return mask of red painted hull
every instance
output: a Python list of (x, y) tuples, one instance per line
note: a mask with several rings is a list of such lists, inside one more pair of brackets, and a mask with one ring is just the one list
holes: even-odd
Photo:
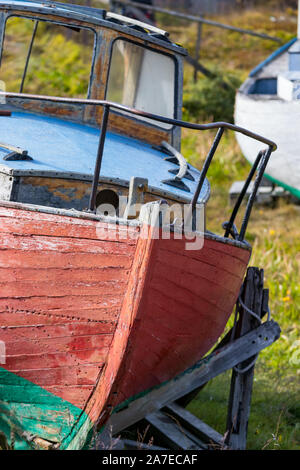
[(93, 220), (0, 206), (0, 287), (0, 341), (5, 341), (7, 357), (5, 368), (45, 389), (84, 410), (93, 423), (106, 419), (114, 406), (138, 393), (173, 377), (195, 363), (211, 348), (223, 331), (236, 300), (251, 253), (245, 247), (206, 235), (203, 249), (196, 251), (185, 251), (186, 240), (142, 238), (140, 227), (131, 226), (125, 234), (125, 227), (111, 226), (118, 233), (117, 240), (107, 240), (107, 224)]

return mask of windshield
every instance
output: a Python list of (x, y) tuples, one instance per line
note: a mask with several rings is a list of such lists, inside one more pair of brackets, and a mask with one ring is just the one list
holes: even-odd
[(19, 17), (9, 17), (6, 24), (0, 72), (0, 80), (5, 83), (6, 90), (10, 92), (18, 92), (77, 98), (86, 98), (88, 94), (94, 45), (94, 33), (90, 30), (78, 28), (72, 28), (59, 24)]
[[(175, 62), (171, 57), (154, 51), (135, 44), (128, 41), (119, 39), (114, 42), (113, 46), (107, 91), (107, 100), (117, 102), (123, 105), (165, 117), (170, 118), (174, 118), (175, 104)], [(167, 124), (159, 123), (160, 127), (169, 128)]]

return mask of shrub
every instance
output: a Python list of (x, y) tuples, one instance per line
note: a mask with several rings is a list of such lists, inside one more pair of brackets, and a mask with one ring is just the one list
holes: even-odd
[(240, 79), (236, 76), (232, 74), (226, 74), (228, 75), (224, 78), (218, 75), (214, 78), (203, 77), (195, 83), (191, 83), (187, 84), (183, 99), (183, 118), (187, 120), (200, 121), (224, 121), (233, 122), (235, 95), (237, 90), (241, 83)]

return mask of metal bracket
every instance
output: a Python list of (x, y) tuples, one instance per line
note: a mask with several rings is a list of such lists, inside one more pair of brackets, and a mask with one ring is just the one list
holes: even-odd
[(222, 224), (222, 228), (227, 231), (232, 236), (234, 240), (238, 240), (239, 234), (239, 233), (235, 225), (236, 224), (232, 224), (231, 226), (230, 222), (225, 222)]
[(166, 160), (179, 165), (179, 169), (173, 169), (169, 170), (169, 172), (176, 175), (174, 179), (163, 180), (162, 183), (172, 186), (177, 187), (177, 188), (190, 193), (190, 188), (182, 181), (183, 177), (193, 181), (195, 180), (188, 170), (189, 167), (184, 157), (174, 148), (169, 144), (163, 140), (162, 147), (169, 152), (167, 153), (173, 155), (164, 159)]
[(5, 161), (30, 161), (34, 160), (28, 155), (28, 151), (8, 144), (2, 143), (0, 143), (0, 147), (5, 149), (6, 150), (10, 150), (10, 153), (9, 153), (3, 157), (4, 162)]
[(144, 202), (144, 194), (148, 188), (148, 179), (136, 177), (132, 177), (130, 181), (129, 191), (128, 196), (128, 202), (124, 213), (123, 218), (128, 219), (135, 219), (139, 216), (139, 211), (137, 206)]

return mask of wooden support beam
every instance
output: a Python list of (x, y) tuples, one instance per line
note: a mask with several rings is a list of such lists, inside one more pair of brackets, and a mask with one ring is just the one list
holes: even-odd
[(164, 410), (167, 413), (172, 416), (186, 429), (193, 433), (193, 435), (198, 436), (204, 443), (209, 445), (209, 448), (214, 449), (226, 449), (227, 447), (224, 442), (224, 437), (208, 425), (195, 416), (191, 413), (174, 402), (168, 405)]
[[(200, 54), (202, 35), (202, 23), (198, 23), (197, 28), (197, 36), (195, 48), (195, 60), (198, 64), (200, 58)], [(194, 82), (197, 82), (197, 70), (195, 67), (194, 74)]]
[(170, 381), (133, 400), (126, 408), (112, 415), (107, 425), (112, 428), (112, 433), (115, 434), (136, 423), (150, 414), (161, 409), (168, 404), (187, 394), (193, 390), (200, 387), (211, 379), (251, 357), (270, 345), (280, 337), (280, 329), (277, 323), (273, 321), (268, 321), (249, 333), (207, 356), (194, 366)]
[[(228, 410), (226, 438), (225, 441), (230, 448), (237, 450), (246, 450), (248, 424), (254, 375), (254, 367), (253, 362), (256, 356), (253, 356), (242, 362), (232, 371), (231, 385)], [(244, 335), (258, 326), (264, 310), (264, 290), (263, 286), (264, 282), (264, 275), (263, 271), (252, 267), (248, 269), (242, 295), (241, 295), (244, 305), (258, 316), (257, 318), (250, 314), (241, 304), (239, 310), (239, 322), (235, 337)], [(239, 372), (239, 367), (241, 371), (247, 369), (244, 373)]]
[(146, 421), (154, 428), (156, 433), (161, 437), (159, 438), (165, 442), (169, 449), (181, 450), (199, 450), (203, 449), (200, 442), (195, 438), (190, 438), (190, 433), (185, 430), (175, 418), (169, 416), (161, 411), (156, 412), (151, 414), (146, 417)]

